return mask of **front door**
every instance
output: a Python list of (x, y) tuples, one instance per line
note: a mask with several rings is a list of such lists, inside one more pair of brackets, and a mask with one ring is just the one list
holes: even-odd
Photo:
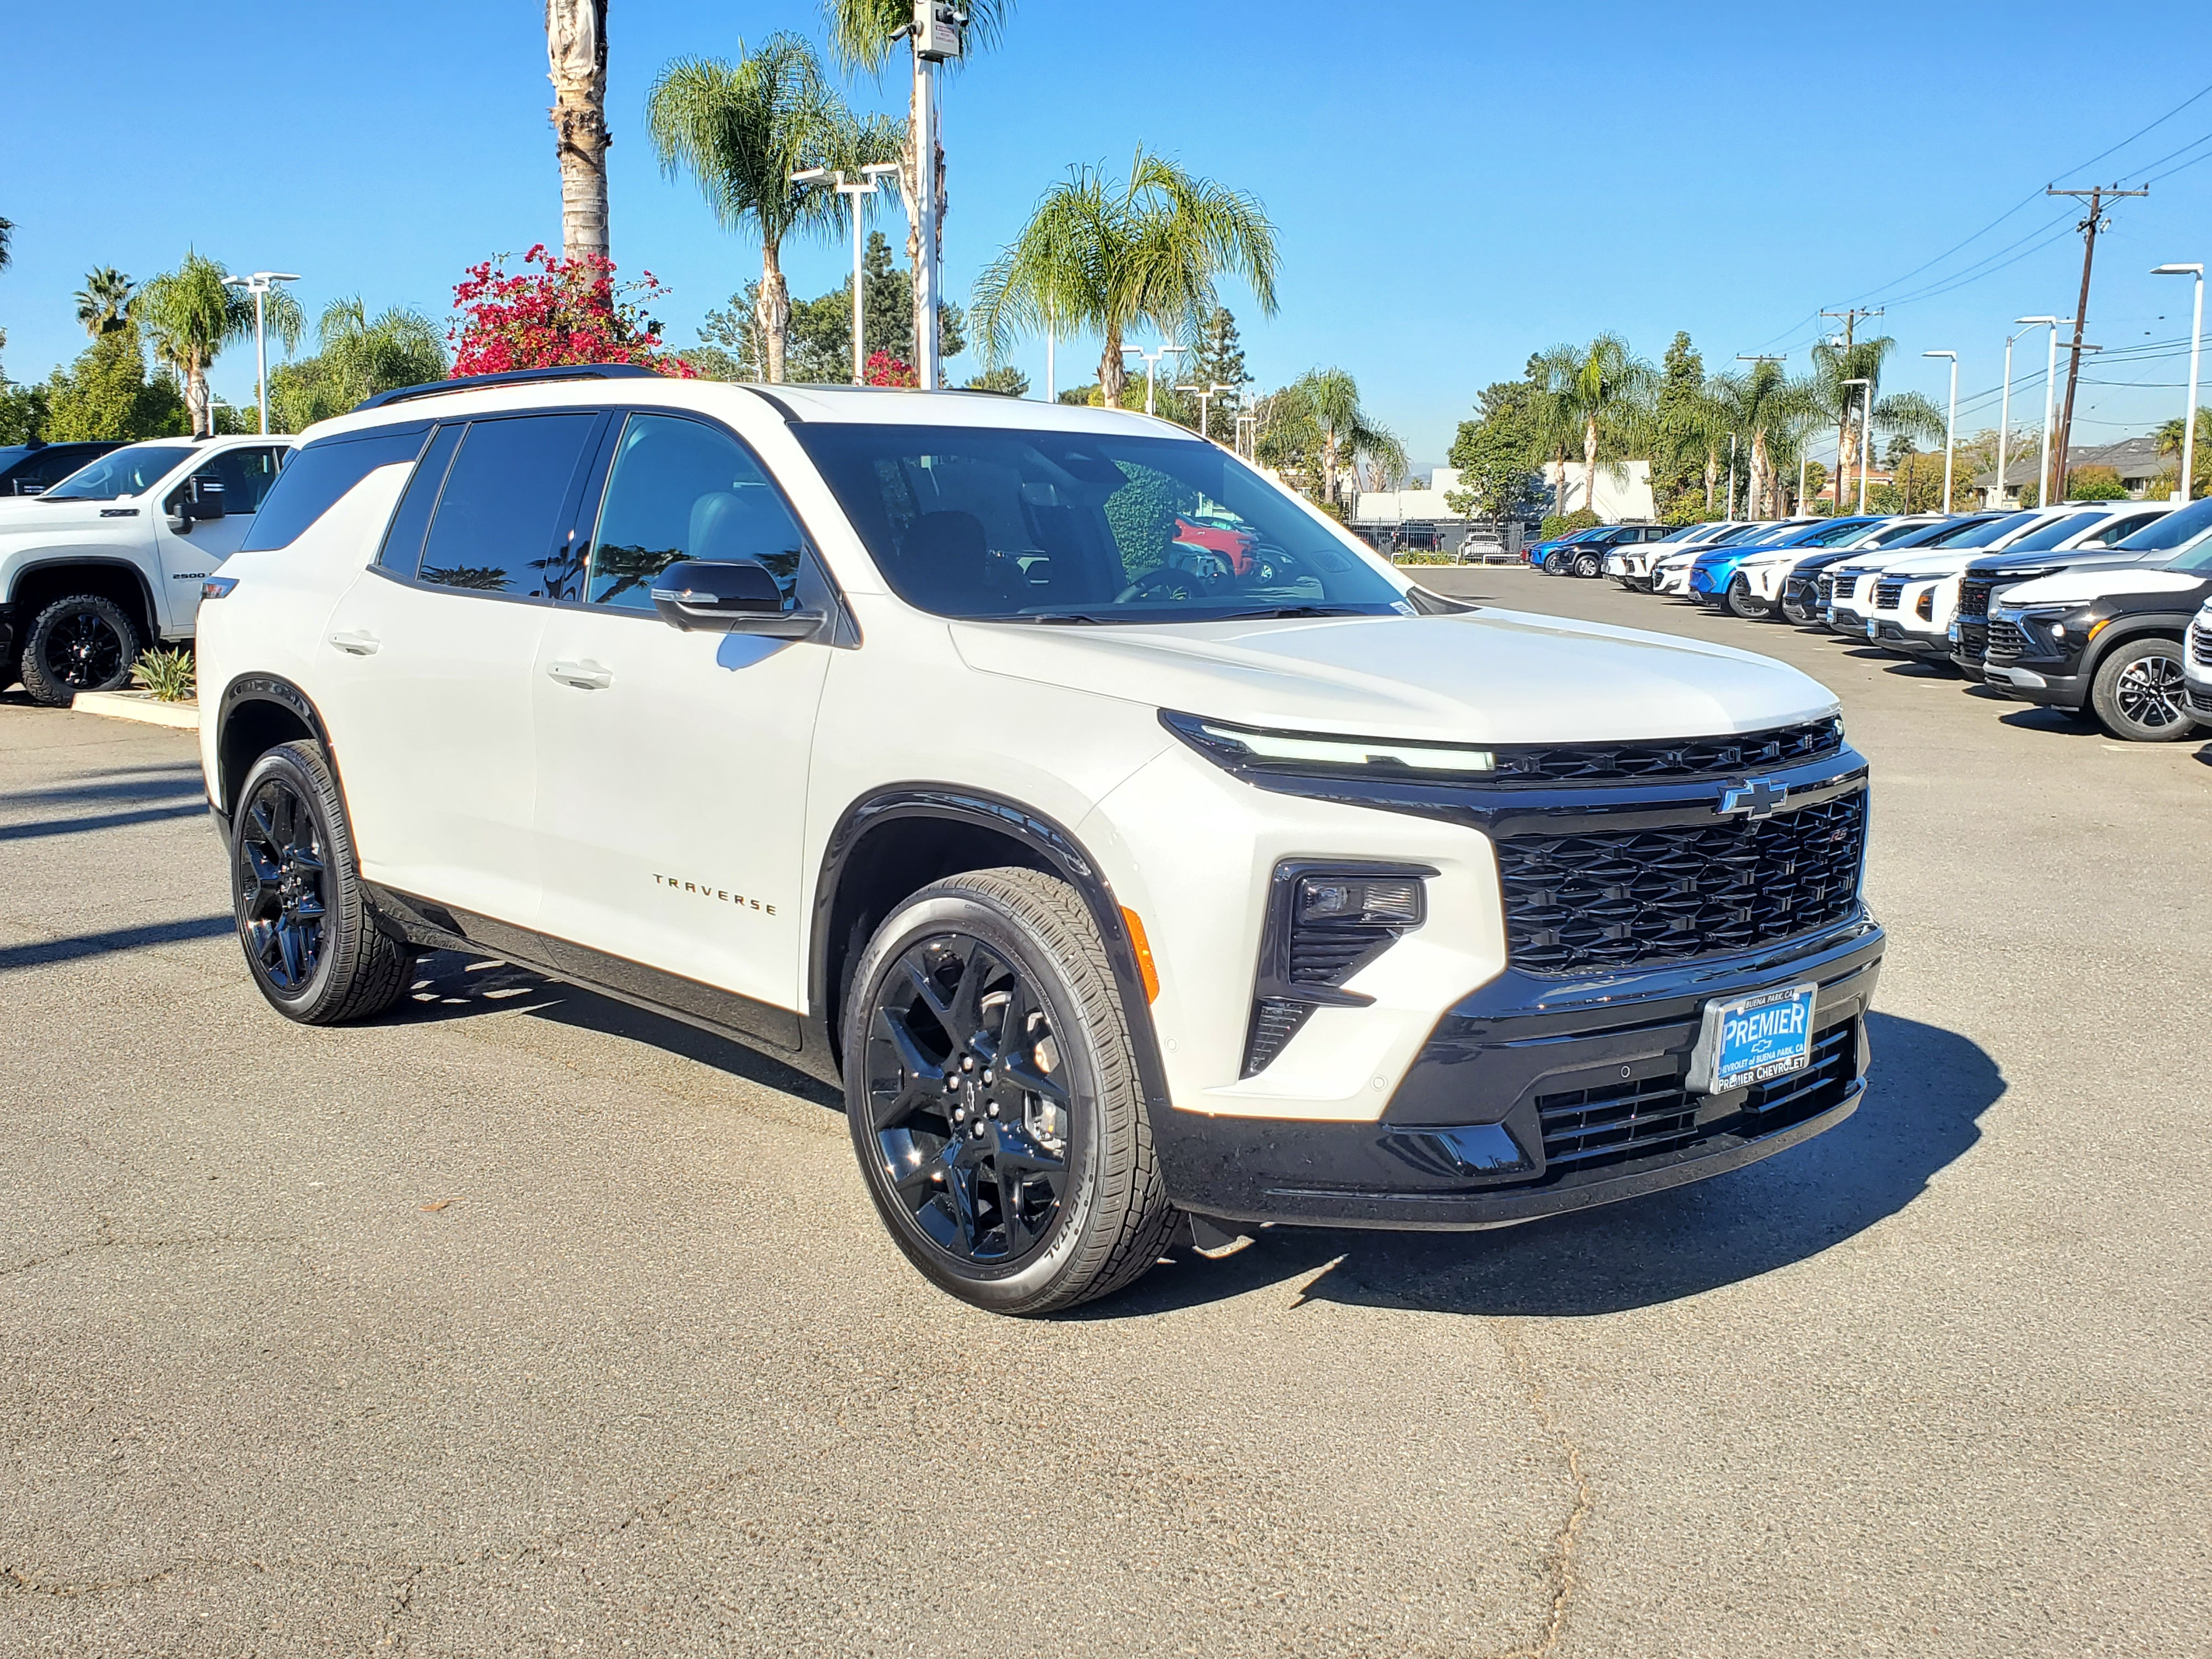
[[(591, 545), (582, 602), (550, 611), (538, 647), (532, 690), (536, 708), (537, 845), (544, 893), (540, 929), (584, 950), (562, 965), (611, 985), (632, 963), (750, 1000), (752, 1014), (702, 999), (699, 1009), (768, 1038), (795, 1042), (794, 1023), (771, 1012), (798, 1009), (804, 927), (799, 903), (804, 812), (812, 733), (830, 650), (818, 644), (678, 630), (658, 619), (648, 592), (652, 576), (676, 559), (761, 559), (809, 607), (827, 604), (830, 595), (795, 519), (750, 452), (721, 428), (685, 416), (632, 414), (618, 440)], [(653, 982), (653, 994), (682, 1004), (684, 988)]]
[[(240, 546), (253, 521), (253, 516), (275, 481), (286, 453), (285, 446), (249, 445), (223, 450), (169, 492), (155, 522), (158, 562), (162, 574), (165, 632), (174, 637), (192, 634), (202, 580)], [(197, 516), (220, 502), (220, 517)], [(180, 507), (193, 515), (187, 521), (179, 514)]]
[(532, 691), (538, 643), (556, 600), (573, 587), (569, 528), (607, 417), (586, 413), (507, 416), (442, 426), (433, 434), (395, 513), (379, 559), (339, 600), (314, 647), (320, 665), (311, 689), (328, 725), (364, 877), (440, 904), (527, 928), (534, 924), (541, 893), (532, 828), (538, 789)]

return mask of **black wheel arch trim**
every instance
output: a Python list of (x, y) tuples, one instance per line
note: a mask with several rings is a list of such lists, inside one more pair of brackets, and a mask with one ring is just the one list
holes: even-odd
[(162, 636), (162, 618), (156, 603), (155, 592), (143, 567), (131, 559), (110, 555), (86, 554), (35, 558), (17, 568), (9, 579), (7, 599), (11, 608), (16, 604), (24, 577), (43, 571), (93, 567), (125, 570), (135, 578), (147, 625), (149, 647), (159, 642)]
[(839, 887), (854, 850), (867, 835), (886, 823), (906, 819), (949, 820), (1006, 836), (1032, 848), (1082, 896), (1103, 941), (1128, 1021), (1131, 1043), (1156, 1140), (1172, 1108), (1149, 1001), (1118, 898), (1097, 861), (1071, 832), (1049, 816), (1012, 799), (976, 788), (911, 780), (886, 786), (857, 799), (845, 809), (825, 844), (809, 923), (807, 1047), (839, 1058), (833, 1026), (841, 988), (830, 984), (833, 952), (832, 921)]
[[(350, 807), (345, 807), (345, 789), (337, 753), (319, 711), (305, 692), (288, 678), (275, 674), (247, 673), (234, 677), (226, 687), (217, 708), (215, 752), (220, 761), (230, 722), (240, 708), (249, 704), (270, 704), (283, 708), (304, 722), (322, 747), (350, 826)], [(216, 798), (222, 781), (219, 775), (207, 781), (210, 805), (218, 820), (227, 825), (235, 803)]]

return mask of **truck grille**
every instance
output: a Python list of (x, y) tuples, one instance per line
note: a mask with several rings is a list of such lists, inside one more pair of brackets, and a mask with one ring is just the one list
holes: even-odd
[(1832, 718), (1747, 733), (1635, 744), (1589, 745), (1505, 746), (1494, 750), (1498, 781), (1508, 784), (1605, 783), (1662, 778), (1709, 777), (1739, 772), (1747, 767), (1795, 763), (1832, 755), (1843, 747), (1842, 721)]
[(1990, 658), (2020, 656), (2027, 649), (2027, 637), (2016, 623), (2002, 616), (1989, 620), (1984, 653)]
[(2189, 631), (2189, 638), (2191, 658), (2197, 664), (2212, 667), (2212, 630), (2201, 624), (2193, 624)]
[(1698, 1106), (1711, 1097), (1686, 1093), (1679, 1074), (1539, 1097), (1536, 1103), (1542, 1130), (1547, 1175), (1650, 1158), (1680, 1150), (1718, 1132), (1751, 1137), (1780, 1129), (1842, 1103), (1855, 1069), (1854, 1022), (1846, 1020), (1816, 1032), (1808, 1068), (1749, 1089), (1738, 1115), (1698, 1125)]
[(1877, 582), (1874, 590), (1874, 605), (1877, 610), (1894, 610), (1900, 605), (1905, 583), (1900, 580), (1883, 580)]
[(1954, 654), (1969, 661), (1978, 661), (1986, 650), (1987, 626), (1984, 620), (1961, 619), (1959, 623), (1959, 639)]
[(1962, 579), (1957, 614), (1961, 619), (1983, 618), (1987, 616), (1991, 591), (1996, 584), (1997, 578), (1970, 575)]
[(1809, 932), (1845, 919), (1856, 902), (1863, 853), (1866, 794), (1863, 790), (1757, 821), (1740, 819), (1639, 831), (1507, 837), (1497, 842), (1511, 964), (1529, 973), (1553, 975), (1623, 967), (1749, 949)]

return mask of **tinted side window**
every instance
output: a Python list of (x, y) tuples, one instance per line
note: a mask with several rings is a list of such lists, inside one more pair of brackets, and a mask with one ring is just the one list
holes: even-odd
[[(241, 544), (241, 551), (268, 550), (289, 545), (370, 473), (379, 468), (414, 459), (422, 443), (422, 428), (416, 428), (400, 433), (387, 432), (319, 441), (294, 453), (267, 485), (253, 523)], [(226, 489), (226, 511), (231, 509)]]
[(669, 416), (641, 414), (630, 416), (619, 441), (591, 550), (586, 598), (592, 604), (651, 610), (650, 578), (676, 561), (757, 559), (775, 573), (788, 599), (794, 594), (804, 543), (802, 533), (757, 464), (743, 447), (726, 434), (699, 422)]
[(450, 469), (424, 546), (419, 575), (424, 582), (520, 597), (574, 598), (580, 560), (564, 540), (569, 495), (602, 417), (595, 414), (567, 414), (478, 420), (470, 423)]
[(411, 578), (417, 573), (425, 535), (465, 425), (457, 424), (438, 427), (428, 441), (397, 507), (377, 562), (384, 568)]

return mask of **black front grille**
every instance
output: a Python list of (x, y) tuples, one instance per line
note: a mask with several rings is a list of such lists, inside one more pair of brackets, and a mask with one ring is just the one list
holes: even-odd
[(1986, 650), (1987, 626), (1984, 620), (1962, 618), (1960, 622), (1956, 653), (1972, 660), (1981, 658)]
[(1986, 617), (1991, 591), (1996, 584), (1996, 578), (1969, 575), (1962, 579), (1957, 614), (1962, 619)]
[(1840, 720), (1830, 719), (1741, 734), (1631, 744), (1503, 747), (1495, 751), (1498, 781), (1509, 784), (1609, 783), (1652, 779), (1711, 777), (1738, 772), (1747, 767), (1791, 764), (1827, 757), (1841, 750), (1844, 733)]
[(1757, 821), (1734, 818), (1703, 824), (1634, 831), (1507, 837), (1497, 842), (1506, 915), (1510, 963), (1532, 974), (1569, 974), (1750, 949), (1843, 921), (1856, 902), (1863, 853), (1866, 794), (1861, 791)]
[(2189, 631), (2191, 654), (2196, 664), (2212, 666), (2212, 628), (2198, 623), (2192, 626)]
[(1836, 579), (1832, 573), (1822, 573), (1817, 579), (1817, 599), (1820, 605), (1825, 606), (1832, 605), (1834, 595)]
[(2018, 625), (2008, 618), (1998, 617), (1990, 619), (1987, 625), (1985, 654), (1990, 658), (2018, 656), (2025, 653), (2028, 646), (2028, 638)]
[(1876, 609), (1882, 610), (1896, 609), (1900, 604), (1905, 584), (1902, 580), (1878, 580), (1874, 590), (1874, 603)]
[(1847, 1020), (1816, 1032), (1807, 1068), (1749, 1089), (1736, 1113), (1698, 1124), (1698, 1108), (1711, 1097), (1686, 1092), (1680, 1074), (1538, 1097), (1537, 1103), (1548, 1176), (1664, 1155), (1722, 1132), (1748, 1139), (1773, 1132), (1831, 1109), (1844, 1101), (1856, 1068), (1854, 1021)]
[(2188, 702), (2192, 712), (2197, 714), (2212, 716), (2212, 690), (2200, 690), (2191, 685), (2188, 690)]

